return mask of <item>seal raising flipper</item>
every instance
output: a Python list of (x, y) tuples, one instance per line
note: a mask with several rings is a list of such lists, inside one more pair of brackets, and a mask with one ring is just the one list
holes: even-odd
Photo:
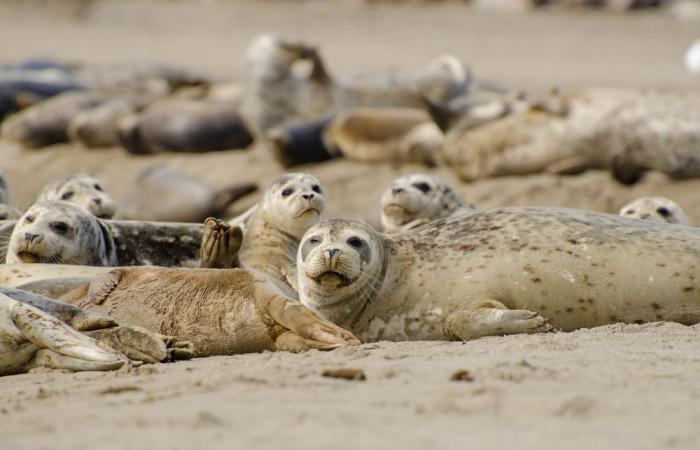
[(232, 268), (236, 265), (238, 251), (240, 248), (243, 238), (241, 227), (233, 226), (222, 220), (210, 217), (205, 220), (201, 248), (200, 267), (205, 268), (216, 268), (223, 269)]

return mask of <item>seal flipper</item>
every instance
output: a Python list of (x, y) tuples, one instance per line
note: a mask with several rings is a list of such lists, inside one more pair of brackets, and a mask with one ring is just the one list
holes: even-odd
[(121, 278), (121, 272), (116, 270), (107, 273), (96, 278), (92, 281), (90, 283), (88, 291), (88, 301), (93, 304), (98, 305), (103, 303), (120, 282)]
[(444, 324), (446, 335), (465, 341), (481, 337), (488, 336), (516, 334), (524, 334), (544, 332), (553, 330), (546, 320), (537, 313), (526, 310), (511, 310), (498, 301), (488, 299), (472, 303), (472, 307), (452, 312), (445, 319)]
[[(71, 361), (75, 359), (80, 360), (89, 366), (93, 363), (97, 366), (102, 367), (117, 368), (122, 366), (127, 361), (116, 353), (100, 346), (95, 340), (78, 332), (59, 320), (36, 308), (16, 301), (11, 310), (11, 318), (13, 322), (28, 340), (42, 349), (47, 349), (59, 355), (69, 357)], [(49, 366), (56, 368), (63, 368), (63, 366)], [(58, 357), (53, 359), (59, 361)]]
[(243, 233), (240, 227), (231, 225), (224, 221), (210, 217), (205, 220), (202, 241), (200, 249), (200, 268), (211, 268), (228, 269), (236, 266), (238, 252), (241, 246), (243, 238)]
[(321, 349), (330, 349), (349, 344), (357, 345), (361, 342), (349, 332), (323, 319), (299, 303), (279, 295), (270, 298), (267, 310), (268, 314), (279, 324), (286, 329), (299, 336), (299, 340), (288, 335), (283, 337), (284, 333), (278, 335), (275, 339), (281, 339), (280, 344), (297, 345), (302, 342), (314, 348)]
[(106, 371), (119, 369), (127, 362), (124, 358), (114, 361), (97, 361), (89, 360), (63, 355), (48, 349), (41, 349), (35, 355), (28, 368), (30, 370), (36, 368), (66, 369), (73, 371)]
[(331, 350), (339, 347), (339, 344), (330, 344), (328, 343), (305, 338), (291, 331), (286, 331), (279, 335), (275, 340), (275, 347), (277, 351), (287, 351), (295, 353), (306, 351), (313, 349), (322, 350)]

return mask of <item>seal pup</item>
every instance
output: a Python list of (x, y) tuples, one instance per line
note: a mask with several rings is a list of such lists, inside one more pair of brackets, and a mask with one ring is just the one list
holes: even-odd
[(649, 220), (689, 226), (689, 221), (685, 213), (680, 206), (668, 198), (658, 197), (642, 197), (635, 200), (622, 207), (618, 215), (626, 217)]
[(438, 219), (473, 212), (474, 208), (461, 200), (450, 186), (439, 178), (424, 174), (413, 174), (397, 178), (392, 185), (382, 196), (381, 222), (384, 233), (396, 233), (415, 228)]
[(196, 267), (199, 263), (199, 254), (203, 226), (199, 224), (160, 222), (119, 221), (98, 219), (81, 206), (62, 201), (35, 203), (17, 222), (9, 221), (0, 226), (0, 242), (8, 240), (6, 262), (11, 263), (33, 263), (42, 262), (104, 266), (155, 265), (170, 267)]
[(214, 102), (179, 99), (167, 99), (152, 104), (140, 113), (127, 115), (119, 120), (117, 127), (117, 133), (120, 144), (130, 153), (139, 154), (150, 154), (164, 152), (207, 152), (247, 148), (253, 141), (253, 136), (238, 111), (238, 105), (231, 105), (227, 102)]
[(102, 219), (109, 219), (113, 217), (116, 211), (116, 206), (114, 201), (110, 194), (105, 191), (100, 181), (89, 175), (80, 173), (66, 176), (52, 182), (43, 187), (34, 202), (46, 202), (62, 200), (82, 206), (95, 216)]
[(69, 141), (67, 130), (70, 122), (79, 112), (96, 107), (111, 97), (108, 93), (91, 91), (76, 91), (63, 93), (21, 111), (7, 118), (0, 127), (0, 133), (3, 137), (17, 142), (26, 147), (33, 148), (38, 148)]
[(332, 153), (340, 153), (346, 158), (357, 161), (374, 162), (417, 163), (432, 166), (436, 164), (435, 155), (442, 142), (443, 134), (423, 110), (408, 108), (381, 108), (357, 107), (341, 112), (332, 120), (323, 133), (324, 141)]
[(117, 262), (116, 249), (110, 233), (99, 220), (84, 208), (79, 205), (60, 200), (39, 202), (31, 206), (19, 220), (12, 233), (6, 257), (6, 264), (27, 263), (59, 263), (100, 266), (115, 266)]
[(288, 295), (296, 296), (296, 254), (300, 239), (308, 229), (319, 221), (325, 206), (325, 193), (318, 179), (311, 175), (299, 173), (288, 173), (277, 178), (269, 185), (253, 214), (247, 222), (246, 230), (238, 254), (238, 260), (242, 268), (251, 269), (261, 272), (282, 288), (287, 290)]
[(153, 166), (142, 170), (127, 182), (121, 203), (123, 207), (120, 212), (121, 217), (132, 220), (145, 220), (171, 222), (194, 222), (201, 223), (206, 217), (223, 217), (230, 206), (243, 197), (257, 190), (257, 184), (249, 182), (237, 183), (218, 189), (199, 179), (165, 167)]
[(633, 323), (672, 321), (690, 325), (700, 322), (700, 280), (696, 277), (697, 256), (700, 251), (700, 229), (626, 218), (608, 214), (553, 208), (499, 208), (436, 221), (414, 230), (392, 236), (380, 234), (363, 222), (335, 219), (325, 221), (311, 228), (302, 239), (297, 259), (300, 301), (323, 317), (352, 332), (364, 341), (385, 340), (467, 340), (482, 336), (540, 332), (551, 329), (572, 330), (620, 322)]
[(360, 343), (352, 334), (322, 319), (293, 299), (289, 298), (257, 272), (239, 269), (172, 269), (152, 267), (115, 269), (60, 299), (89, 311), (107, 313), (119, 322), (142, 326), (154, 332), (173, 336), (193, 343), (194, 357), (201, 357), (273, 350), (300, 351), (311, 349), (329, 350), (343, 345)]

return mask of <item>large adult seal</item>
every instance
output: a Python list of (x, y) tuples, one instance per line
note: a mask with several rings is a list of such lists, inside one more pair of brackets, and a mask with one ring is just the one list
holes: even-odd
[(9, 240), (6, 258), (8, 263), (52, 263), (102, 266), (149, 265), (159, 265), (169, 267), (196, 267), (199, 263), (199, 254), (203, 225), (197, 224), (101, 220), (82, 207), (65, 201), (35, 203), (17, 222), (10, 221), (0, 226), (0, 240)]
[(482, 336), (540, 332), (552, 328), (571, 330), (620, 322), (633, 323), (672, 321), (688, 324), (700, 323), (700, 281), (697, 276), (700, 230), (695, 228), (629, 219), (613, 215), (557, 208), (502, 208), (475, 212), (471, 214), (437, 221), (415, 230), (392, 236), (383, 235), (361, 222), (335, 219), (323, 222), (309, 230), (302, 241), (298, 257), (300, 301), (329, 320), (356, 334), (361, 340), (467, 340)]
[(87, 174), (73, 174), (58, 179), (48, 184), (41, 190), (34, 202), (55, 201), (62, 200), (79, 205), (85, 208), (98, 218), (109, 219), (113, 217), (116, 211), (116, 206), (114, 201), (110, 194), (106, 192), (99, 180)]
[(116, 269), (77, 290), (66, 295), (61, 300), (91, 311), (108, 314), (120, 322), (144, 327), (154, 332), (170, 335), (193, 343), (195, 357), (275, 350), (299, 351), (314, 349), (328, 350), (347, 344), (359, 342), (349, 333), (322, 319), (296, 301), (288, 297), (258, 273), (240, 269), (219, 270), (215, 269), (171, 269), (152, 267)]
[(618, 214), (625, 217), (656, 221), (674, 224), (689, 225), (689, 221), (684, 211), (678, 204), (667, 198), (655, 196), (657, 197), (642, 197), (635, 200), (622, 207)]
[(474, 208), (461, 200), (450, 186), (439, 178), (425, 174), (413, 174), (397, 178), (392, 185), (382, 196), (381, 224), (385, 233), (394, 233), (408, 230), (439, 219), (472, 212)]

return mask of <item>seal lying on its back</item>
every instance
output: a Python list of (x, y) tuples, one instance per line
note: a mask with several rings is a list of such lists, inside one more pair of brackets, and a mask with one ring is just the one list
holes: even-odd
[(697, 275), (700, 251), (700, 229), (628, 219), (612, 215), (575, 210), (548, 208), (504, 208), (476, 212), (466, 215), (437, 221), (412, 231), (392, 236), (383, 235), (361, 222), (335, 219), (323, 222), (309, 230), (302, 240), (298, 257), (299, 290), (301, 302), (333, 322), (353, 332), (362, 340), (466, 340), (489, 335), (542, 332), (554, 327), (565, 331), (619, 322), (638, 323), (664, 320), (690, 324), (700, 323), (700, 279)]
[(193, 342), (196, 357), (276, 350), (299, 351), (311, 349), (333, 349), (345, 344), (359, 343), (350, 333), (322, 319), (297, 302), (284, 296), (278, 289), (255, 272), (238, 269), (221, 270), (213, 269), (171, 269), (152, 267), (115, 269), (65, 296), (61, 300), (91, 311), (107, 313), (119, 322), (142, 326), (154, 332), (166, 334)]
[(116, 206), (112, 197), (103, 188), (100, 182), (95, 178), (85, 174), (73, 174), (54, 181), (46, 185), (40, 192), (35, 201), (36, 202), (62, 200), (82, 206), (98, 218), (109, 219), (113, 217), (116, 210)]
[(684, 225), (689, 225), (689, 221), (685, 213), (679, 205), (669, 199), (662, 197), (641, 197), (627, 204), (620, 210), (619, 215), (626, 217), (642, 219)]
[(392, 187), (385, 192), (382, 197), (382, 204), (381, 221), (384, 233), (394, 233), (409, 230), (438, 219), (468, 213), (475, 210), (472, 206), (463, 202), (448, 184), (436, 177), (424, 174), (414, 174), (398, 178), (392, 182)]

